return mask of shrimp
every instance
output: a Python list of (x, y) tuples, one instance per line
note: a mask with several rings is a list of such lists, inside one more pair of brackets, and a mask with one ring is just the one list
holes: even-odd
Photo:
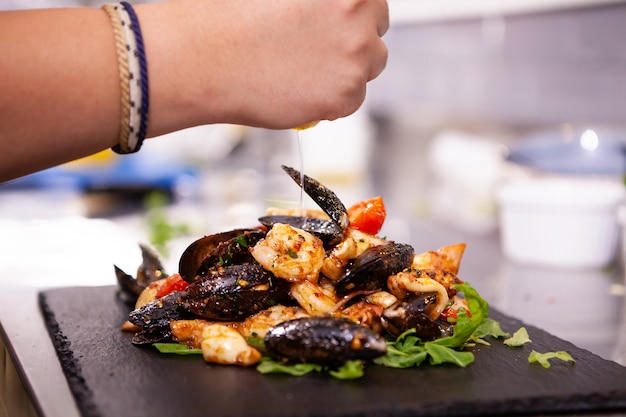
[(401, 300), (407, 297), (408, 293), (421, 294), (435, 293), (437, 295), (435, 303), (429, 313), (429, 317), (433, 320), (437, 319), (448, 305), (449, 299), (448, 293), (445, 287), (437, 281), (427, 276), (422, 276), (414, 269), (409, 271), (404, 271), (389, 277), (387, 281), (390, 292)]
[(202, 334), (201, 349), (204, 360), (208, 362), (229, 365), (250, 366), (258, 363), (262, 356), (261, 352), (248, 344), (243, 336), (236, 330), (226, 325), (215, 323), (207, 325), (203, 328)]
[(314, 283), (310, 281), (303, 280), (291, 284), (290, 291), (291, 295), (308, 314), (313, 315), (327, 314), (333, 311), (338, 301), (333, 288), (331, 285), (324, 285), (324, 280), (319, 283)]
[(268, 233), (266, 237), (258, 242), (251, 250), (252, 256), (266, 269), (278, 277), (291, 282), (305, 280), (316, 282), (324, 259), (324, 249), (322, 241), (310, 233), (286, 224), (276, 223)]

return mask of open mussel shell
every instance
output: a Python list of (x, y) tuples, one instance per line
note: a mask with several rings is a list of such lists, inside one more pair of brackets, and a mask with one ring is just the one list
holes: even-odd
[(337, 283), (335, 289), (338, 295), (343, 296), (355, 291), (371, 291), (386, 288), (387, 280), (389, 276), (400, 272), (407, 268), (411, 265), (414, 251), (411, 245), (401, 243), (391, 242), (384, 245), (379, 245), (368, 249), (355, 259), (353, 263), (347, 267), (344, 275)]
[(383, 326), (392, 336), (397, 337), (406, 331), (414, 329), (415, 335), (424, 341), (428, 341), (451, 335), (453, 329), (453, 325), (443, 320), (432, 320), (429, 314), (434, 305), (436, 304), (437, 294), (419, 294), (409, 299), (400, 301), (392, 305), (384, 310), (381, 319)]
[(265, 216), (258, 219), (260, 223), (269, 228), (271, 228), (275, 223), (287, 224), (294, 227), (308, 232), (319, 238), (323, 243), (326, 248), (333, 246), (341, 242), (343, 238), (343, 231), (339, 225), (333, 221), (321, 219), (299, 216), (277, 215), (275, 216)]
[(323, 185), (316, 180), (306, 175), (302, 174), (293, 168), (283, 165), (282, 169), (286, 172), (323, 211), (344, 231), (349, 225), (349, 217), (346, 209), (344, 205), (334, 192)]
[(143, 244), (139, 244), (142, 255), (142, 262), (138, 268), (136, 278), (138, 282), (143, 283), (144, 287), (146, 287), (151, 283), (168, 276), (158, 254), (149, 247)]
[(289, 293), (289, 282), (278, 278), (258, 264), (243, 264), (216, 268), (209, 271), (187, 287), (182, 293), (180, 303), (185, 311), (209, 320), (232, 321), (242, 320), (260, 311), (278, 304), (289, 304), (291, 300)]
[(135, 303), (137, 299), (143, 290), (148, 287), (151, 283), (168, 276), (158, 255), (146, 245), (140, 244), (142, 256), (142, 262), (137, 269), (136, 278), (128, 274), (116, 265), (114, 265), (115, 275), (121, 291), (120, 295), (127, 303)]
[(338, 365), (350, 360), (370, 360), (385, 354), (387, 347), (385, 340), (371, 330), (349, 319), (330, 316), (314, 316), (289, 320), (273, 326), (267, 333), (264, 339), (266, 351), (274, 358), (285, 361)]
[[(201, 238), (195, 241), (188, 246), (183, 253), (179, 261), (179, 273), (185, 281), (192, 283), (196, 277), (202, 272), (200, 268), (206, 271), (217, 261), (224, 258), (223, 256), (230, 250), (230, 256), (246, 256), (248, 251), (244, 246), (253, 246), (259, 237), (265, 236), (262, 228), (242, 228), (210, 235)], [(246, 245), (242, 245), (242, 241), (247, 242)], [(249, 237), (255, 241), (248, 241)]]
[(144, 285), (139, 283), (134, 277), (128, 274), (116, 265), (114, 265), (115, 274), (120, 290), (120, 297), (125, 301), (131, 304), (135, 303), (138, 297), (145, 287)]

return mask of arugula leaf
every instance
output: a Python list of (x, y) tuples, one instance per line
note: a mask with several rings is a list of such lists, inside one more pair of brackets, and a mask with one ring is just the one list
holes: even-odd
[(552, 359), (558, 359), (563, 361), (576, 363), (574, 359), (570, 354), (565, 351), (560, 351), (540, 353), (534, 350), (532, 350), (528, 358), (529, 363), (539, 363), (542, 367), (547, 368), (551, 367), (549, 360)]
[(261, 374), (276, 373), (282, 373), (294, 376), (301, 376), (314, 371), (322, 372), (322, 366), (317, 364), (305, 363), (288, 364), (272, 360), (270, 357), (263, 357), (256, 368)]
[(276, 361), (268, 357), (263, 357), (256, 368), (261, 374), (276, 373), (282, 373), (294, 376), (301, 376), (313, 372), (325, 372), (338, 379), (356, 379), (364, 376), (364, 366), (363, 362), (358, 360), (348, 361), (337, 368), (329, 368), (331, 367), (310, 363), (287, 363)]
[(420, 339), (412, 334), (415, 333), (415, 328), (403, 333), (394, 341), (388, 341), (386, 354), (373, 360), (375, 364), (382, 365), (393, 368), (405, 368), (418, 366), (427, 358), (428, 354)]
[(433, 365), (437, 365), (445, 363), (449, 363), (454, 364), (460, 367), (465, 367), (474, 361), (474, 356), (472, 352), (460, 351), (455, 350), (449, 347), (430, 342), (426, 342), (424, 346), (429, 356), (429, 362)]
[(470, 341), (487, 345), (491, 345), (487, 341), (483, 340), (488, 336), (496, 338), (509, 338), (510, 336), (509, 332), (504, 332), (501, 328), (500, 323), (488, 317), (483, 320), (472, 334), (470, 338)]
[(504, 340), (503, 343), (508, 346), (513, 347), (518, 347), (523, 345), (527, 343), (531, 343), (532, 342), (525, 327), (521, 327), (510, 337)]
[(256, 336), (245, 337), (247, 344), (253, 347), (262, 352), (266, 351), (265, 343), (263, 338)]
[(202, 354), (201, 349), (197, 348), (190, 348), (185, 345), (177, 343), (153, 343), (152, 345), (161, 353), (167, 353), (183, 355)]
[(471, 318), (463, 308), (459, 309), (456, 322), (454, 328), (453, 335), (435, 340), (429, 343), (433, 343), (454, 348), (459, 348), (464, 346), (468, 341), (472, 335), (484, 320), (488, 318), (489, 308), (488, 304), (469, 283), (457, 284), (454, 287), (459, 291), (463, 292), (471, 314)]
[(362, 361), (358, 360), (352, 360), (345, 363), (340, 367), (335, 370), (331, 369), (328, 370), (328, 373), (332, 376), (338, 379), (356, 379), (362, 377), (364, 374), (364, 365)]

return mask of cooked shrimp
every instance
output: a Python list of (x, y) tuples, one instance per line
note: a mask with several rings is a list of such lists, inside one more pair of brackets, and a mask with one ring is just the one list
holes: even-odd
[(325, 276), (335, 281), (339, 280), (343, 275), (346, 266), (351, 259), (354, 259), (371, 247), (385, 244), (388, 241), (369, 234), (365, 233), (353, 228), (348, 228), (342, 242), (335, 246), (328, 256), (325, 257), (321, 271)]
[(416, 270), (411, 270), (398, 273), (389, 277), (387, 281), (390, 292), (401, 300), (405, 298), (409, 293), (422, 294), (437, 293), (436, 303), (430, 311), (430, 319), (436, 320), (446, 307), (449, 301), (448, 293), (446, 289), (442, 284), (431, 278), (426, 276), (420, 276)]
[(264, 338), (268, 330), (272, 327), (277, 324), (291, 319), (309, 316), (304, 309), (294, 306), (275, 305), (271, 307), (245, 319), (239, 327), (240, 333), (245, 337), (253, 337)]
[(324, 257), (324, 250), (322, 241), (310, 233), (286, 224), (276, 223), (264, 239), (260, 240), (251, 250), (252, 256), (267, 270), (273, 273), (278, 277), (292, 282), (302, 280), (317, 281)]
[(290, 292), (292, 296), (305, 311), (311, 315), (318, 315), (332, 312), (338, 300), (335, 294), (332, 286), (323, 284), (324, 280), (319, 283), (314, 283), (310, 281), (303, 280), (291, 284)]
[(262, 354), (256, 349), (247, 344), (246, 340), (237, 330), (222, 324), (209, 324), (203, 328), (201, 346), (202, 354), (205, 361), (213, 363), (232, 365), (248, 366), (256, 364), (261, 358)]

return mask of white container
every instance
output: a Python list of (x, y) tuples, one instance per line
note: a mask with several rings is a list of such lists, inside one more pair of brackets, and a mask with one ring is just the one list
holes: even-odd
[(616, 181), (581, 179), (534, 178), (507, 184), (498, 191), (497, 196), (502, 247), (504, 253), (511, 261), (525, 265), (574, 269), (589, 269), (602, 267), (614, 262), (618, 240), (620, 236), (619, 211), (623, 203), (625, 194), (624, 185)]

